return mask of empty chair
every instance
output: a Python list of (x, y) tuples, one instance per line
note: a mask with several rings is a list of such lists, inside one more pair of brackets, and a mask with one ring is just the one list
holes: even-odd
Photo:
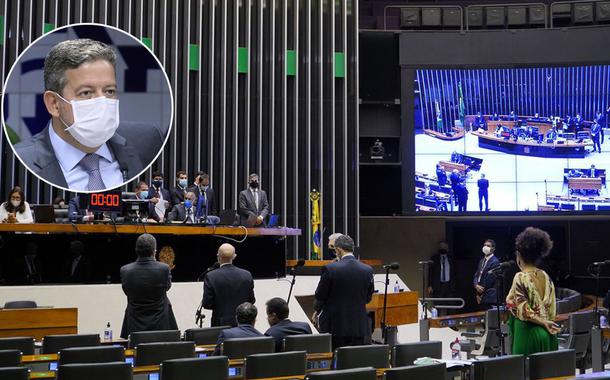
[(119, 346), (96, 346), (94, 347), (89, 347), (67, 348), (59, 351), (59, 357), (58, 361), (59, 365), (83, 363), (96, 363), (117, 362), (121, 362), (125, 360), (125, 351), (123, 347)]
[(21, 365), (21, 351), (17, 350), (0, 350), (0, 367), (15, 367)]
[(573, 376), (575, 372), (576, 361), (575, 350), (570, 349), (538, 353), (528, 356), (529, 368), (529, 376), (530, 380), (568, 376)]
[(231, 359), (241, 359), (253, 354), (264, 353), (273, 353), (275, 349), (275, 339), (272, 337), (254, 337), (250, 338), (233, 338), (225, 340), (222, 344), (222, 348), (221, 353)]
[(442, 359), (442, 342), (438, 341), (425, 341), (421, 342), (402, 344), (392, 347), (391, 356), (392, 366), (395, 367), (409, 366), (413, 365), (414, 361), (419, 358), (426, 357)]
[(264, 354), (258, 354), (250, 355), (246, 358), (245, 369), (246, 379), (255, 379), (275, 377), (282, 377), (304, 375), (307, 367), (306, 351), (299, 351), (297, 352), (288, 352)]
[(500, 357), (474, 361), (471, 367), (472, 379), (477, 380), (499, 379), (506, 380), (525, 380), (525, 358), (521, 355), (509, 355)]
[(121, 362), (116, 362), (112, 363), (100, 363), (78, 364), (67, 364), (58, 367), (57, 376), (57, 380), (131, 380), (133, 379), (132, 368), (129, 363)]
[(571, 313), (569, 316), (569, 334), (559, 336), (561, 349), (575, 349), (576, 367), (580, 369), (581, 373), (584, 373), (590, 344), (591, 330), (593, 326), (595, 318), (595, 312), (592, 310), (587, 312)]
[(128, 340), (128, 348), (132, 349), (141, 343), (171, 342), (177, 342), (181, 340), (179, 330), (161, 330), (157, 331), (148, 331), (134, 332), (129, 335)]
[(207, 380), (226, 380), (228, 377), (229, 359), (225, 356), (215, 356), (217, 357), (199, 358), (188, 358), (167, 360), (161, 363), (160, 370), (160, 380), (199, 380), (203, 378)]
[(99, 334), (70, 334), (68, 335), (48, 335), (43, 338), (42, 345), (42, 354), (55, 354), (66, 348), (98, 346), (100, 345), (100, 338)]
[(332, 352), (331, 334), (313, 334), (309, 335), (300, 335), (286, 336), (283, 340), (283, 352), (294, 351), (305, 351), (309, 354), (320, 353), (325, 353)]
[(4, 305), (4, 309), (14, 309), (33, 308), (37, 308), (37, 304), (35, 301), (27, 300), (20, 300), (18, 301), (10, 301), (5, 303)]
[(193, 328), (185, 330), (184, 339), (186, 341), (193, 341), (197, 345), (212, 345), (216, 344), (218, 340), (218, 336), (222, 330), (231, 328), (231, 326), (217, 326), (219, 327), (201, 328)]
[(306, 377), (306, 379), (315, 380), (376, 380), (376, 372), (375, 368), (365, 367), (366, 368), (361, 368), (342, 370), (321, 371), (309, 373)]
[(334, 364), (333, 369), (345, 369), (365, 367), (384, 368), (390, 367), (389, 358), (389, 345), (368, 345), (366, 346), (353, 346), (341, 347), (335, 350), (334, 357)]
[(191, 358), (195, 357), (195, 346), (194, 342), (161, 342), (159, 343), (141, 343), (136, 347), (134, 365), (136, 366), (153, 365), (157, 365), (166, 360), (185, 358)]
[(419, 380), (423, 379), (428, 380), (445, 380), (447, 375), (446, 366), (443, 362), (438, 364), (424, 365), (415, 365), (403, 367), (398, 367), (386, 370), (385, 373), (385, 380)]
[(9, 338), (0, 338), (0, 350), (4, 350), (11, 349), (19, 350), (23, 355), (33, 355), (35, 346), (34, 338), (30, 337), (11, 337)]
[(28, 367), (5, 367), (0, 369), (0, 380), (29, 380), (30, 375), (30, 371)]

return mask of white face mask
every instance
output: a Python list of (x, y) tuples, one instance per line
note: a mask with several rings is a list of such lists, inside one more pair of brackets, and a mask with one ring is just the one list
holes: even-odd
[(13, 200), (9, 201), (11, 202), (12, 206), (16, 208), (17, 207), (19, 207), (21, 203), (20, 201)]
[(89, 148), (96, 148), (102, 145), (113, 136), (119, 124), (119, 103), (118, 99), (111, 99), (104, 96), (85, 100), (76, 100), (68, 101), (57, 94), (62, 100), (72, 105), (72, 110), (74, 122), (70, 127), (60, 118), (66, 129), (79, 143)]
[(483, 252), (485, 256), (489, 256), (491, 253), (491, 247), (487, 246), (483, 246), (482, 251)]

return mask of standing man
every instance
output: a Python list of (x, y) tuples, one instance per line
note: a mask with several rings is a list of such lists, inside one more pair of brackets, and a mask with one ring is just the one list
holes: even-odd
[(603, 131), (601, 126), (600, 121), (596, 121), (591, 128), (591, 137), (594, 145), (593, 152), (597, 150), (600, 154), (601, 152), (601, 142), (603, 142)]
[(203, 307), (213, 311), (211, 322), (212, 327), (225, 325), (236, 326), (235, 311), (237, 306), (245, 302), (255, 303), (254, 288), (253, 278), (249, 271), (234, 266), (233, 262), (236, 257), (235, 249), (231, 244), (225, 243), (220, 246), (218, 250), (217, 257), (220, 267), (207, 273), (204, 279)]
[(267, 319), (270, 327), (265, 333), (266, 336), (274, 337), (276, 342), (276, 352), (283, 352), (283, 339), (287, 336), (295, 335), (312, 334), (312, 331), (308, 323), (304, 322), (294, 322), (288, 319), (289, 313), (289, 307), (287, 302), (281, 298), (277, 297), (269, 300), (266, 304)]
[(215, 193), (210, 184), (210, 178), (208, 174), (201, 171), (196, 172), (194, 185), (186, 190), (195, 193), (197, 198), (196, 217), (201, 220), (203, 218), (206, 223), (217, 224), (221, 221), (216, 215), (215, 202)]
[(338, 261), (338, 259), (336, 255), (335, 246), (335, 241), (338, 237), (343, 235), (340, 233), (332, 233), (328, 238), (328, 246), (327, 255), (323, 258), (326, 260), (331, 260)]
[[(450, 298), (454, 296), (455, 290), (454, 280), (455, 278), (455, 269), (453, 257), (450, 253), (447, 242), (441, 240), (437, 253), (431, 257), (433, 263), (429, 267), (428, 279), (429, 277), (428, 295), (437, 298)], [(445, 314), (446, 314), (446, 309), (439, 310)]]
[(450, 174), (450, 178), (452, 190), (454, 195), (454, 204), (458, 206), (458, 188), (459, 184), (463, 181), (457, 169), (453, 169), (452, 173)]
[(445, 186), (447, 182), (447, 176), (444, 168), (439, 164), (437, 164), (436, 167), (436, 173), (437, 179), (439, 186)]
[(457, 186), (458, 211), (463, 212), (467, 211), (468, 191), (464, 182), (460, 182)]
[(152, 179), (150, 189), (149, 187), (148, 199), (150, 199), (149, 208), (149, 215), (155, 215), (154, 219), (162, 223), (165, 221), (167, 212), (170, 205), (169, 201), (170, 199), (170, 194), (168, 190), (162, 187), (164, 178), (162, 173), (157, 171), (152, 173)]
[(250, 217), (256, 218), (254, 222), (255, 226), (264, 226), (266, 217), (269, 213), (269, 204), (266, 192), (260, 189), (259, 176), (255, 173), (249, 174), (248, 184), (248, 188), (240, 192), (239, 197), (239, 204), (238, 211), (240, 218), (240, 224), (245, 225)]
[(496, 246), (495, 241), (491, 239), (487, 239), (484, 243), (482, 250), (484, 256), (480, 261), (476, 272), (474, 278), (473, 284), (475, 289), (477, 302), (480, 306), (480, 310), (487, 310), (497, 302), (495, 284), (496, 277), (494, 273), (489, 273), (489, 271), (499, 266), (500, 262), (494, 255)]
[(320, 333), (332, 333), (332, 349), (344, 346), (363, 345), (372, 332), (371, 324), (366, 311), (366, 304), (371, 301), (374, 288), (373, 271), (371, 267), (358, 261), (353, 255), (354, 247), (354, 242), (349, 236), (343, 235), (336, 238), (334, 245), (339, 261), (329, 264), (322, 268), (320, 280), (315, 293), (314, 307), (315, 311), (313, 319), (318, 323)]
[(482, 173), (480, 178), (477, 182), (478, 189), (479, 203), (479, 207), (480, 211), (483, 211), (483, 199), (485, 203), (485, 211), (489, 211), (488, 196), (489, 181), (485, 178), (485, 174)]
[(140, 331), (165, 330), (178, 330), (177, 325), (167, 293), (171, 286), (171, 275), (169, 265), (155, 261), (156, 247), (156, 240), (151, 234), (141, 234), (136, 241), (136, 250), (137, 258), (135, 262), (123, 266), (120, 270), (122, 288), (127, 297), (127, 304), (120, 337), (127, 339), (130, 333)]
[(183, 202), (187, 191), (188, 181), (186, 172), (181, 170), (177, 172), (176, 177), (176, 184), (174, 188), (170, 189), (171, 205), (172, 207)]

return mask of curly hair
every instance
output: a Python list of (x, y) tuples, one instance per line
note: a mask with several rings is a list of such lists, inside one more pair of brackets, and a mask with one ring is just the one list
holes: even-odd
[(530, 264), (536, 264), (541, 259), (547, 256), (550, 252), (553, 246), (553, 242), (547, 232), (541, 229), (533, 227), (528, 227), (516, 237), (515, 246), (523, 262)]

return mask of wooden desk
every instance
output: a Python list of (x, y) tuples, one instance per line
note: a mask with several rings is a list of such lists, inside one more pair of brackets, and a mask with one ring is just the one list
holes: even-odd
[(78, 308), (32, 308), (30, 309), (4, 309), (0, 310), (0, 337), (32, 336), (37, 340), (41, 340), (45, 335), (62, 334), (77, 334)]
[[(414, 291), (405, 291), (407, 292), (392, 293), (388, 293), (386, 324), (388, 325), (395, 326), (413, 323), (417, 323), (418, 319), (418, 292)], [(380, 327), (383, 316), (384, 294), (374, 294), (371, 301), (367, 306), (367, 311), (375, 313), (375, 327)]]
[(448, 172), (452, 172), (455, 168), (456, 169), (461, 173), (459, 174), (465, 174), (467, 169), (468, 169), (468, 165), (453, 162), (449, 161), (445, 161), (441, 160), (438, 164)]
[(579, 177), (577, 178), (568, 178), (568, 188), (570, 189), (597, 190), (601, 190), (602, 186), (602, 179), (598, 177), (593, 178), (583, 177)]
[[(322, 267), (333, 262), (333, 260), (305, 260), (305, 267)], [(359, 261), (370, 266), (379, 266), (383, 265), (382, 260), (376, 259), (372, 259), (368, 260), (364, 259)], [(286, 267), (293, 267), (297, 264), (298, 260), (286, 260)]]

